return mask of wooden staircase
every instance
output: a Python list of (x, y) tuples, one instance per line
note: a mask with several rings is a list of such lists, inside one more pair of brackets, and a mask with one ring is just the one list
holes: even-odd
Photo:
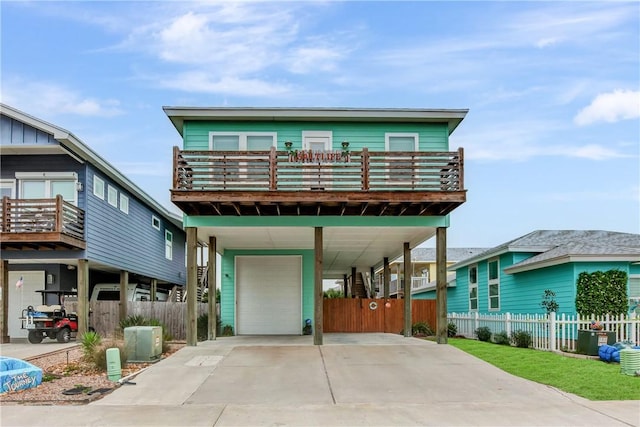
[(352, 283), (352, 295), (357, 298), (369, 298), (368, 294), (364, 279), (362, 273), (356, 273), (355, 283)]

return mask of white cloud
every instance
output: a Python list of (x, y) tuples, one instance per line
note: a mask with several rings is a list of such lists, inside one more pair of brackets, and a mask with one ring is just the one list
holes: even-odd
[(74, 90), (61, 85), (47, 82), (27, 81), (21, 78), (10, 78), (7, 82), (3, 82), (2, 93), (2, 102), (28, 112), (33, 115), (52, 116), (67, 114), (86, 116), (111, 117), (119, 115), (124, 113), (119, 101), (114, 99), (98, 99), (86, 96)]
[(218, 93), (242, 96), (255, 96), (257, 97), (283, 95), (292, 92), (293, 88), (285, 84), (271, 83), (258, 79), (243, 78), (227, 76), (217, 77), (216, 75), (207, 73), (203, 71), (195, 71), (177, 74), (160, 81), (162, 87), (181, 90), (188, 92), (201, 93)]
[(640, 117), (640, 91), (622, 90), (616, 90), (612, 92), (600, 94), (592, 101), (590, 105), (584, 108), (575, 116), (574, 121), (577, 125), (583, 126), (599, 122), (605, 122), (612, 123), (627, 119), (634, 119)]

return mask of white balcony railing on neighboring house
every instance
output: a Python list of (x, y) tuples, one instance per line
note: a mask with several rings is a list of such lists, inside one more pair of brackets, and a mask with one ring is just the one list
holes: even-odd
[(428, 278), (429, 277), (412, 277), (412, 292), (414, 292), (418, 290), (422, 290), (422, 289), (427, 287), (429, 283)]
[[(427, 287), (429, 283), (427, 277), (416, 276), (418, 277), (412, 277), (411, 282), (411, 286), (412, 292), (423, 289)], [(404, 286), (404, 280), (400, 279), (400, 280), (395, 279), (390, 281), (389, 295), (403, 294)]]

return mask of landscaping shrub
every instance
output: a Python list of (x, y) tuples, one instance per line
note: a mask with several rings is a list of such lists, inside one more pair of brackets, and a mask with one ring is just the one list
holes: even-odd
[(511, 333), (511, 340), (517, 347), (522, 348), (529, 348), (532, 343), (532, 338), (531, 333), (522, 330), (518, 330)]
[(418, 322), (412, 325), (412, 335), (415, 336), (429, 336), (434, 335), (434, 333), (432, 329), (428, 323), (424, 322)]
[(576, 300), (575, 298), (576, 311), (582, 316), (594, 315), (598, 316), (607, 314), (616, 315), (628, 313), (628, 304), (627, 287), (628, 277), (626, 272), (617, 270), (609, 270), (605, 272), (601, 271), (596, 271), (592, 273), (583, 272), (579, 274), (576, 285)]
[(234, 335), (233, 328), (231, 325), (225, 325), (222, 327), (221, 336), (232, 336)]
[[(208, 313), (204, 313), (198, 317), (197, 322), (197, 337), (198, 341), (204, 341), (208, 339)], [(216, 334), (218, 337), (221, 333), (221, 321), (219, 317), (215, 320), (217, 320), (216, 330)]]
[(121, 368), (125, 367), (127, 362), (127, 355), (125, 350), (124, 343), (120, 342), (111, 341), (109, 342), (105, 342), (96, 347), (94, 352), (92, 362), (100, 371), (107, 372), (107, 360), (106, 353), (107, 349), (112, 348), (117, 348), (119, 349)]
[(475, 333), (479, 341), (489, 342), (492, 334), (490, 328), (486, 326), (483, 326), (476, 329)]
[(84, 360), (92, 361), (95, 352), (97, 347), (101, 344), (101, 337), (97, 332), (93, 331), (89, 331), (84, 333), (79, 337), (82, 349)]
[(510, 339), (506, 331), (502, 331), (493, 335), (493, 342), (499, 345), (510, 345), (511, 343)]
[(457, 334), (457, 327), (455, 323), (449, 321), (447, 331), (447, 336), (450, 337), (455, 337)]

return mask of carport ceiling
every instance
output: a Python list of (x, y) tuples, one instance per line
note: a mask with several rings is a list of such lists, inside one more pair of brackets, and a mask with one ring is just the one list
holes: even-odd
[[(350, 274), (352, 266), (361, 271), (369, 271), (370, 267), (375, 267), (381, 265), (385, 256), (391, 260), (403, 255), (403, 242), (409, 242), (412, 249), (435, 235), (435, 228), (425, 227), (323, 227), (323, 275), (325, 279), (342, 278), (344, 274)], [(198, 238), (206, 243), (210, 235), (216, 237), (217, 251), (221, 253), (228, 249), (245, 250), (310, 249), (314, 249), (314, 229), (299, 227), (198, 227)]]

